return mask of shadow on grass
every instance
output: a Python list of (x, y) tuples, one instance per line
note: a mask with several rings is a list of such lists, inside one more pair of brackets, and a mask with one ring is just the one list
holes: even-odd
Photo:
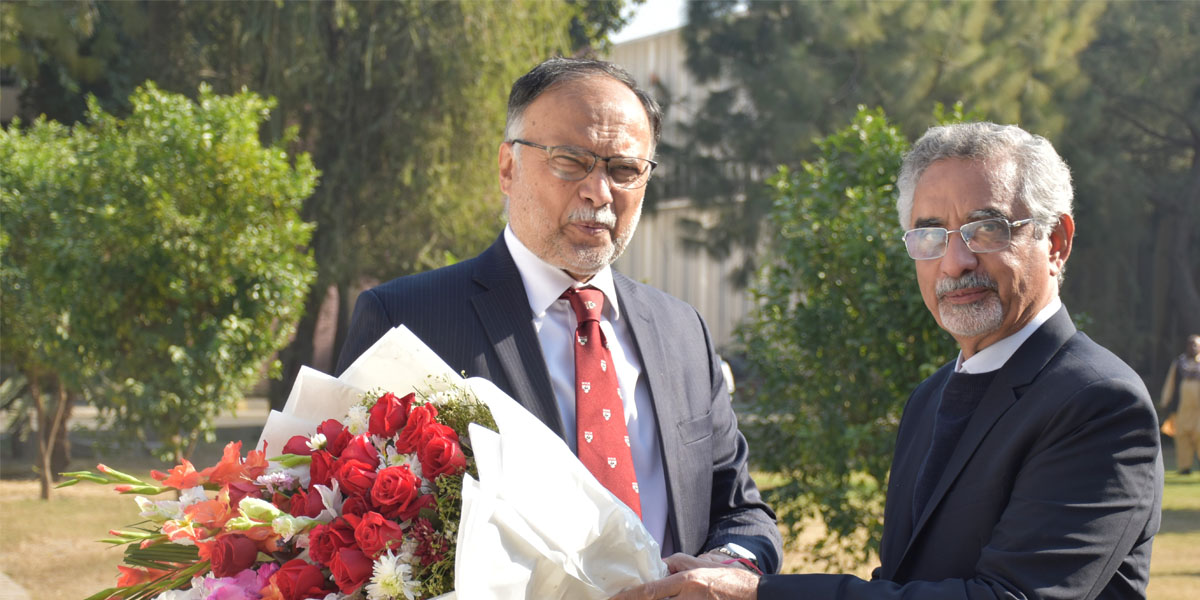
[(1190, 533), (1200, 531), (1200, 510), (1190, 509), (1164, 509), (1162, 512), (1162, 522), (1160, 533)]

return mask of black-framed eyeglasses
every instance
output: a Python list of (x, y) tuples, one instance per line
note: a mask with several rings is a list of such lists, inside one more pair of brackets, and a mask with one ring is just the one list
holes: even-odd
[(657, 162), (643, 158), (619, 156), (602, 157), (586, 149), (570, 146), (547, 146), (520, 139), (511, 139), (509, 143), (520, 144), (545, 151), (547, 155), (547, 164), (554, 175), (566, 181), (579, 181), (588, 176), (600, 160), (605, 163), (608, 176), (612, 184), (623, 189), (636, 189), (646, 185)]
[(906, 248), (910, 257), (915, 260), (930, 260), (940, 258), (945, 255), (950, 234), (959, 233), (968, 248), (975, 253), (984, 253), (997, 252), (1008, 248), (1011, 242), (1012, 230), (1035, 221), (1032, 218), (1011, 222), (1004, 218), (990, 218), (965, 224), (955, 231), (939, 227), (929, 227), (917, 228), (906, 231), (903, 236)]

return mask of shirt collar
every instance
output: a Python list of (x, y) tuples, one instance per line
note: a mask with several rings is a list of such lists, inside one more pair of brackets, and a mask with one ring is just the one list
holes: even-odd
[(586, 283), (579, 282), (562, 270), (546, 262), (531, 251), (521, 242), (512, 230), (510, 226), (506, 226), (503, 235), (508, 248), (522, 278), (531, 310), (535, 317), (542, 317), (550, 306), (570, 287), (594, 286), (605, 294), (605, 311), (611, 320), (620, 319), (620, 311), (611, 266), (606, 266)]
[(960, 350), (955, 369), (956, 372), (977, 374), (995, 371), (1002, 367), (1017, 350), (1038, 328), (1052, 317), (1062, 306), (1061, 300), (1056, 296), (1042, 309), (1021, 329), (1015, 333), (981, 350), (970, 358), (964, 361)]

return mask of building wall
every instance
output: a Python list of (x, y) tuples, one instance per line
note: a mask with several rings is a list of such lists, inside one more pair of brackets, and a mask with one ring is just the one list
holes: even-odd
[[(707, 323), (719, 348), (734, 341), (734, 329), (753, 305), (748, 293), (731, 282), (730, 273), (741, 262), (744, 254), (736, 249), (724, 260), (714, 259), (703, 250), (684, 247), (686, 230), (679, 223), (685, 218), (711, 224), (715, 221), (715, 211), (697, 207), (686, 197), (647, 198), (656, 210), (644, 213), (637, 232), (624, 254), (615, 264), (617, 270), (635, 279), (655, 286), (695, 306)], [(693, 80), (685, 65), (686, 53), (681, 37), (681, 30), (676, 29), (614, 45), (607, 59), (622, 65), (646, 89), (668, 104), (663, 133), (663, 141), (678, 142), (681, 138), (681, 124), (692, 121), (710, 90), (720, 84), (699, 84)], [(671, 164), (660, 164), (659, 171), (671, 170)]]

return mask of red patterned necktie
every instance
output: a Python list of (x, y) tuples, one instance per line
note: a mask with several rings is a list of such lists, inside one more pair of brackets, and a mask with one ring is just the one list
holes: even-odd
[(578, 321), (575, 337), (576, 418), (578, 458), (606, 488), (641, 516), (640, 499), (618, 383), (607, 341), (601, 330), (599, 321), (604, 302), (604, 293), (593, 287), (569, 289), (561, 296), (569, 301), (576, 314)]

